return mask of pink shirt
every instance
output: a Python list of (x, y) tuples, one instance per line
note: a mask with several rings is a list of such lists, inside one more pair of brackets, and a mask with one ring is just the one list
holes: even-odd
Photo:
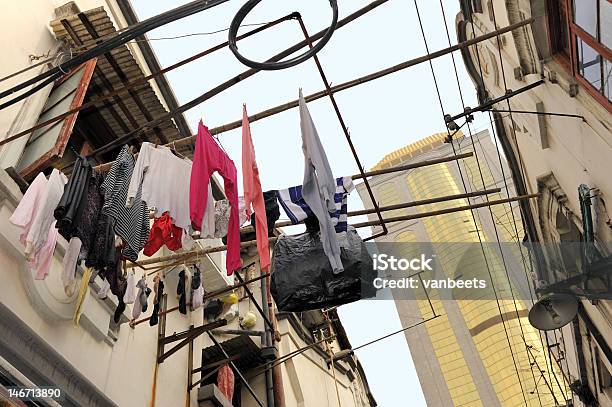
[(200, 121), (198, 129), (190, 181), (190, 193), (189, 197), (190, 209), (190, 217), (192, 225), (195, 230), (200, 230), (208, 195), (208, 185), (212, 174), (216, 171), (223, 177), (225, 193), (231, 207), (227, 238), (227, 253), (226, 264), (227, 274), (232, 275), (233, 271), (241, 267), (240, 250), (240, 237), (238, 215), (237, 171), (233, 162), (214, 140), (207, 127)]

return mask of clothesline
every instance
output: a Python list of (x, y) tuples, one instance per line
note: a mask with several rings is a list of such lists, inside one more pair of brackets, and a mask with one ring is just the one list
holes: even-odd
[[(426, 217), (442, 215), (450, 213), (457, 212), (513, 202), (523, 200), (537, 198), (540, 194), (530, 194), (496, 200), (491, 200), (486, 202), (455, 207), (414, 214), (385, 218), (385, 222), (390, 223), (419, 219)], [(196, 259), (196, 262), (203, 255), (227, 250), (227, 245), (220, 245), (220, 246), (198, 249), (170, 255), (147, 259), (138, 262), (138, 264), (129, 261), (128, 267), (136, 267), (178, 260), (182, 260), (186, 263)], [(350, 225), (356, 229), (380, 225), (378, 221), (367, 221)], [(240, 246), (241, 250), (256, 245), (256, 240), (241, 242)], [(274, 243), (279, 237), (270, 237), (268, 242)], [(410, 205), (411, 203), (397, 205), (394, 209), (399, 209), (403, 205)]]
[[(331, 87), (332, 94), (334, 93), (354, 87), (428, 61), (471, 46), (524, 26), (534, 21), (531, 18), (491, 32), (423, 56), (417, 57), (381, 70)], [(294, 108), (298, 106), (298, 100), (296, 99), (249, 116), (249, 122), (257, 121), (285, 111)], [(241, 119), (236, 121), (210, 129), (211, 134), (215, 135), (241, 127)], [(177, 140), (169, 144), (170, 146), (174, 145), (178, 148), (184, 146), (193, 144), (197, 136), (193, 135)], [(309, 102), (325, 97), (327, 93), (326, 89), (311, 94), (304, 97)], [(108, 170), (112, 164), (111, 162), (101, 164), (96, 168), (102, 171)], [(33, 131), (33, 128), (10, 137), (16, 137), (22, 135), (21, 133)], [(10, 141), (9, 139), (0, 142), (1, 143)]]

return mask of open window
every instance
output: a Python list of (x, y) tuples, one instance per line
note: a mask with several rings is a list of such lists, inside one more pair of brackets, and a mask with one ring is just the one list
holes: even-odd
[(554, 56), (583, 87), (611, 112), (612, 108), (612, 0), (548, 0), (548, 12), (550, 44)]
[[(32, 133), (27, 143), (16, 169), (21, 176), (27, 180), (31, 179), (39, 172), (48, 168), (63, 157), (79, 113), (75, 112), (62, 120), (57, 121), (41, 128)], [(73, 69), (58, 80), (54, 85), (37, 123), (42, 123), (50, 119), (82, 105), (94, 71), (97, 60), (93, 59)]]

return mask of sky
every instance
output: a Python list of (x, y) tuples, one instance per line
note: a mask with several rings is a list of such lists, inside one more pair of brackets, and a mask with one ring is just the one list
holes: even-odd
[[(425, 63), (336, 94), (337, 101), (362, 164), (367, 171), (389, 152), (432, 134), (446, 131), (429, 64)], [(371, 73), (427, 53), (423, 40), (413, 0), (391, 0), (337, 31), (318, 55), (328, 79), (333, 85)], [(249, 115), (297, 99), (299, 87), (306, 95), (325, 89), (313, 60), (309, 60), (297, 66), (281, 71), (261, 72), (185, 113), (185, 117), (194, 131), (200, 118), (210, 128), (241, 119), (242, 104), (246, 103)], [(279, 189), (301, 184), (303, 176), (303, 162), (298, 110), (291, 110), (250, 124), (263, 190)], [(405, 337), (399, 334), (357, 351), (375, 399), (381, 407), (410, 406), (426, 406)], [(227, 32), (174, 39), (159, 39), (195, 33), (208, 33), (227, 28), (242, 2), (230, 1), (212, 9), (164, 26), (149, 33), (155, 51), (162, 68), (227, 40)], [(226, 48), (166, 74), (180, 105), (247, 69)], [(355, 347), (402, 328), (393, 300), (359, 302), (343, 306), (338, 310), (351, 343)], [(358, 170), (329, 99), (323, 98), (308, 104), (335, 177), (356, 174)], [(294, 11), (300, 12), (310, 34), (326, 28), (332, 19), (328, 1), (265, 0), (261, 2), (245, 20), (244, 24), (269, 22)], [(477, 106), (475, 91), (459, 53), (454, 53), (459, 79), (457, 82), (451, 56), (435, 59), (433, 65), (445, 113), (456, 114), (463, 111), (458, 85), (459, 81), (466, 106)], [(239, 42), (240, 53), (251, 59), (262, 61), (303, 39), (298, 23), (290, 21)], [(416, 0), (430, 52), (449, 46), (440, 1)], [(187, 3), (186, 0), (131, 0), (141, 20)], [(234, 161), (241, 175), (241, 129), (219, 135), (220, 143)], [(442, 0), (451, 44), (457, 43), (454, 25), (460, 0)], [(340, 19), (371, 2), (366, 0), (340, 0)], [(473, 132), (490, 127), (485, 115), (476, 115)], [(363, 209), (363, 204), (355, 191), (349, 198), (349, 210)], [(360, 230), (361, 236), (369, 236), (369, 230)]]

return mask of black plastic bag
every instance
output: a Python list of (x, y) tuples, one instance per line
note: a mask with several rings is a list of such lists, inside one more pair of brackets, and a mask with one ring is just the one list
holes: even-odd
[(372, 284), (377, 275), (373, 267), (372, 258), (354, 228), (349, 227), (346, 233), (346, 240), (341, 239), (341, 260), (345, 270), (337, 275), (333, 273), (328, 259), (324, 252), (318, 233), (306, 233), (295, 236), (281, 236), (276, 243), (273, 254), (272, 264), (271, 285), (272, 295), (280, 311), (298, 312), (340, 305), (376, 296), (376, 290)]

